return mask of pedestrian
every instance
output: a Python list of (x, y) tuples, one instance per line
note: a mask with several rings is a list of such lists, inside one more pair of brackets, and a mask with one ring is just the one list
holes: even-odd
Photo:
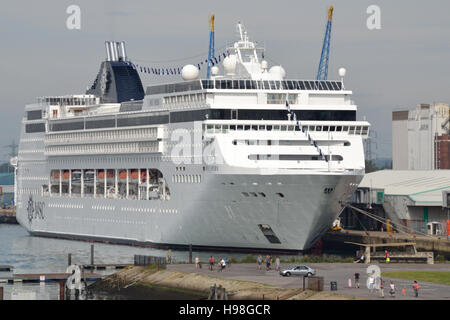
[(280, 259), (277, 255), (275, 262), (276, 266), (276, 271), (279, 271), (280, 269)]
[(354, 275), (355, 283), (356, 288), (360, 288), (360, 284), (359, 282), (360, 278), (360, 274), (357, 272), (356, 271)]
[(406, 296), (406, 290), (404, 287), (402, 290), (402, 295), (405, 296)]
[(369, 275), (368, 280), (369, 288), (369, 292), (372, 293), (374, 289), (374, 284), (375, 280), (373, 276), (371, 275)]
[(210, 256), (209, 261), (210, 266), (209, 267), (210, 271), (213, 271), (214, 263), (214, 257), (212, 256)]
[(384, 289), (385, 283), (381, 278), (380, 281), (380, 288), (379, 290), (381, 299), (382, 298), (384, 298)]
[(392, 298), (396, 297), (395, 296), (395, 286), (393, 282), (391, 280), (390, 285), (390, 291), (389, 291)]
[(168, 264), (170, 264), (172, 263), (172, 252), (170, 248), (168, 251), (168, 260), (167, 258)]
[(420, 287), (417, 281), (414, 281), (413, 287), (414, 293), (416, 298), (418, 298), (419, 290)]
[(390, 256), (388, 251), (386, 249), (385, 251), (385, 255), (386, 263), (389, 263), (390, 261)]
[(262, 261), (263, 261), (262, 257), (260, 254), (257, 259), (258, 267), (259, 270), (261, 270)]
[(223, 272), (223, 271), (226, 267), (226, 263), (225, 259), (222, 259), (221, 262), (221, 272)]
[(268, 254), (266, 257), (266, 270), (269, 271), (271, 266), (271, 258)]
[(200, 261), (199, 257), (197, 256), (196, 255), (195, 260), (196, 269), (199, 269)]

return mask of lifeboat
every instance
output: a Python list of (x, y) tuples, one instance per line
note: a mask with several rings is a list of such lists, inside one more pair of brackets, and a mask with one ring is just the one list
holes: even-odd
[(115, 171), (111, 170), (108, 170), (107, 173), (107, 178), (114, 178)]
[(137, 180), (139, 176), (138, 175), (138, 170), (131, 170), (130, 177), (132, 180)]
[(63, 173), (63, 179), (69, 179), (70, 177), (70, 171), (69, 170), (65, 170)]
[(127, 171), (125, 170), (121, 171), (119, 173), (119, 178), (122, 179), (126, 179), (127, 177)]
[(142, 171), (141, 169), (141, 183), (145, 183), (146, 181), (146, 170)]
[(53, 179), (59, 179), (60, 177), (60, 171), (55, 171), (57, 170), (53, 171)]
[(105, 175), (105, 174), (104, 170), (102, 170), (98, 172), (98, 178), (100, 179), (104, 179)]

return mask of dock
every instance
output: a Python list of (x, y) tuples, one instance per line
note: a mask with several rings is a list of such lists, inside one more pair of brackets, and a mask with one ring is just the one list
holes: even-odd
[(82, 265), (83, 268), (87, 270), (116, 270), (123, 269), (134, 265), (132, 264), (89, 264), (85, 264), (87, 265)]
[(17, 224), (16, 216), (16, 212), (15, 208), (3, 209), (0, 208), (0, 223), (11, 224)]
[[(66, 280), (72, 275), (69, 273), (40, 273), (36, 274), (14, 274), (13, 276), (0, 279), (0, 282), (11, 284), (19, 282), (26, 283), (54, 282), (58, 282), (61, 280)], [(95, 281), (103, 279), (104, 276), (94, 273), (85, 273), (86, 281)]]

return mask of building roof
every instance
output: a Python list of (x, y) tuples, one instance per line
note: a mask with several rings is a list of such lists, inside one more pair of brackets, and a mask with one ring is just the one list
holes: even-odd
[(407, 196), (419, 206), (442, 206), (442, 190), (450, 190), (450, 170), (383, 170), (366, 174), (358, 188), (383, 189), (385, 195), (392, 195)]

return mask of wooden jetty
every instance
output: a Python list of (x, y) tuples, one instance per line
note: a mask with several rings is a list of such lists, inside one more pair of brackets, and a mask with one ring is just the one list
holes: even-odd
[[(40, 273), (36, 274), (15, 274), (10, 277), (0, 279), (0, 282), (9, 283), (21, 282), (26, 283), (52, 282), (58, 282), (61, 280), (66, 280), (72, 275), (69, 273)], [(103, 279), (104, 276), (94, 273), (85, 273), (84, 275), (87, 281), (95, 281)]]
[(127, 267), (133, 266), (133, 264), (85, 264), (87, 265), (82, 265), (83, 268), (87, 270), (103, 270), (114, 269), (118, 270), (119, 269), (123, 269)]

